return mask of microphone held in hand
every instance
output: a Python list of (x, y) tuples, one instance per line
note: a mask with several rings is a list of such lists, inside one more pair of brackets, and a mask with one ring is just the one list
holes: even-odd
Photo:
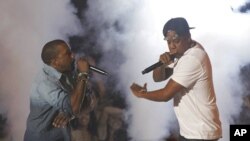
[[(143, 70), (142, 73), (143, 74), (147, 73), (163, 65), (164, 64), (160, 61), (156, 63)], [(170, 59), (173, 60), (174, 60), (175, 56), (174, 58), (174, 55), (170, 55)]]
[(94, 66), (91, 66), (90, 64), (90, 70), (91, 70), (103, 75), (107, 75), (109, 74), (105, 71), (101, 69)]
[[(107, 72), (95, 66), (89, 65), (89, 69), (92, 71), (96, 72), (100, 74), (108, 76), (107, 75), (109, 74)], [(72, 62), (71, 66), (72, 70), (76, 70), (74, 69), (77, 68), (76, 65), (76, 60), (75, 58)]]
[(143, 74), (147, 73), (155, 69), (156, 68), (157, 68), (163, 65), (164, 64), (160, 61), (156, 63), (143, 70), (142, 73)]

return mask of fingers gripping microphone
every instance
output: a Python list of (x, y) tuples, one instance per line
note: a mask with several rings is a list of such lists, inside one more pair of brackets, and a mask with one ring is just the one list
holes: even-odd
[[(143, 74), (147, 73), (163, 65), (164, 64), (160, 61), (156, 63), (143, 70), (142, 73)], [(174, 55), (170, 55), (170, 59), (173, 60), (174, 60), (175, 56), (174, 58)]]
[(103, 75), (107, 75), (109, 74), (105, 71), (101, 69), (94, 66), (91, 66), (90, 64), (90, 70), (91, 70)]
[[(107, 75), (109, 74), (105, 71), (95, 66), (89, 65), (89, 69), (92, 71), (96, 72), (103, 75)], [(76, 60), (73, 60), (72, 64), (71, 65), (72, 70), (74, 70), (76, 67), (77, 69), (76, 64)]]

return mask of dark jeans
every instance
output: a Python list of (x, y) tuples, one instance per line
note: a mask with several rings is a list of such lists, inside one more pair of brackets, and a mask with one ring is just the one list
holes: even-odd
[(179, 136), (179, 141), (218, 141), (218, 139), (209, 140), (203, 139), (187, 139), (180, 135)]

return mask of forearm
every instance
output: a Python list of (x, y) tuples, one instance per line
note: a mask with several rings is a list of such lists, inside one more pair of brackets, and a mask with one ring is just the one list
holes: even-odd
[(71, 99), (71, 106), (73, 114), (79, 114), (79, 113), (81, 109), (82, 101), (84, 100), (86, 88), (88, 77), (89, 65), (87, 61), (83, 58), (79, 58), (76, 62), (77, 68), (78, 73), (77, 76), (76, 84), (73, 91), (72, 90)]
[(93, 109), (94, 111), (94, 109), (97, 104), (97, 100), (94, 92), (90, 90), (86, 90), (86, 91), (83, 103), (82, 102), (80, 109), (81, 107), (81, 112), (91, 112)]
[(165, 93), (164, 90), (165, 89), (158, 89), (160, 90), (156, 90), (147, 92), (142, 92), (140, 96), (142, 98), (144, 98), (152, 101), (163, 102), (169, 101), (172, 97), (168, 96), (169, 95)]
[(170, 79), (167, 85), (163, 88), (158, 90), (152, 91), (146, 92), (148, 91), (143, 91), (137, 96), (139, 97), (154, 101), (168, 101), (172, 98), (173, 98), (175, 94), (185, 89), (183, 86), (177, 83), (171, 79)]
[(156, 68), (153, 72), (153, 79), (155, 82), (159, 82), (167, 79), (173, 74), (173, 69), (171, 68), (165, 68), (165, 66), (163, 65), (160, 67)]
[(159, 82), (164, 80), (165, 76), (165, 68), (163, 65), (153, 70), (153, 79), (155, 82)]
[(73, 113), (74, 114), (78, 114), (80, 110), (81, 103), (83, 100), (85, 93), (84, 94), (85, 88), (85, 84), (86, 86), (87, 81), (83, 80), (78, 80), (74, 90), (73, 89), (73, 93), (71, 95), (71, 105)]

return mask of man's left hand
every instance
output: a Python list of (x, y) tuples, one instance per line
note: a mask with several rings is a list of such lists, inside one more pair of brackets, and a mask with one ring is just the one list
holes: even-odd
[(138, 97), (142, 97), (144, 93), (145, 95), (147, 92), (147, 84), (145, 83), (143, 87), (135, 83), (133, 83), (130, 87), (130, 88), (134, 95)]
[(52, 124), (54, 127), (58, 128), (62, 128), (66, 127), (67, 123), (69, 122), (70, 118), (65, 115), (64, 113), (60, 112), (55, 118)]

